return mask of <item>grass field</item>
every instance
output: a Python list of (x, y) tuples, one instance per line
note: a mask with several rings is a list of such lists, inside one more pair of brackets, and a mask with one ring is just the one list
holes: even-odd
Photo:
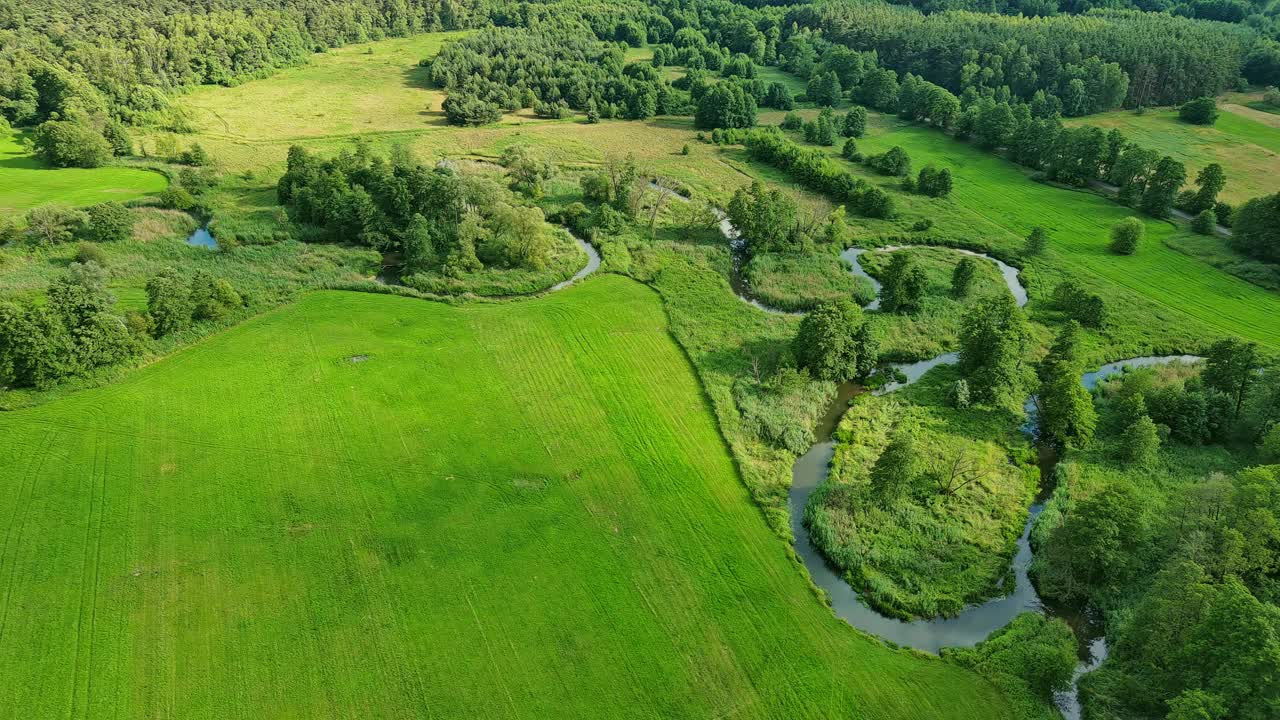
[(0, 552), (1, 715), (31, 717), (275, 718), (622, 717), (1008, 718), (1008, 705), (992, 686), (958, 667), (886, 648), (852, 630), (822, 606), (746, 494), (684, 356), (671, 339), (658, 295), (633, 281), (605, 275), (559, 295), (528, 302), (456, 307), (376, 295), (318, 292), (133, 374), (120, 383), (0, 417), (0, 514), (5, 526)]
[(92, 169), (68, 168), (51, 168), (29, 153), (22, 143), (22, 134), (17, 131), (0, 132), (0, 217), (17, 217), (34, 207), (43, 205), (86, 206), (109, 201), (123, 202), (158, 193), (167, 188), (168, 180), (161, 173), (137, 168), (112, 166)]
[[(1014, 256), (1020, 252), (1026, 236), (1036, 224), (1048, 228), (1051, 237), (1047, 253), (1030, 261), (1023, 279), (1031, 284), (1032, 299), (1047, 297), (1056, 283), (1063, 280), (1079, 281), (1104, 296), (1116, 322), (1107, 343), (1118, 358), (1157, 348), (1198, 347), (1207, 335), (1236, 335), (1259, 342), (1273, 352), (1280, 351), (1280, 296), (1232, 276), (1167, 246), (1164, 240), (1190, 232), (1169, 222), (1145, 218), (1146, 238), (1138, 255), (1123, 258), (1108, 252), (1109, 227), (1134, 211), (1093, 193), (1067, 190), (1032, 181), (1019, 166), (938, 131), (873, 113), (868, 136), (858, 140), (858, 148), (869, 155), (900, 144), (909, 154), (915, 171), (927, 163), (952, 169), (955, 189), (947, 199), (936, 199), (900, 192), (898, 180), (879, 176), (860, 165), (836, 160), (852, 172), (892, 191), (903, 216), (895, 222), (850, 218), (863, 237), (859, 244), (875, 243), (875, 236), (903, 233), (914, 219), (926, 218), (934, 220), (933, 235), (953, 241), (991, 247)], [(747, 163), (745, 151), (731, 150), (726, 153)], [(1032, 312), (1045, 309), (1033, 303)]]
[(1074, 119), (1070, 124), (1096, 125), (1105, 129), (1118, 128), (1132, 141), (1183, 162), (1187, 168), (1189, 184), (1193, 182), (1197, 172), (1208, 163), (1216, 162), (1222, 165), (1227, 175), (1227, 184), (1221, 195), (1222, 199), (1237, 205), (1251, 198), (1280, 191), (1277, 175), (1280, 171), (1280, 126), (1265, 122), (1265, 114), (1237, 105), (1225, 105), (1214, 126), (1199, 126), (1179, 121), (1176, 110), (1149, 110), (1141, 115), (1125, 110)]
[(191, 112), (192, 119), (202, 134), (249, 142), (423, 129), (426, 125), (441, 126), (445, 124), (440, 105), (446, 94), (431, 89), (429, 71), (417, 65), (422, 59), (434, 56), (446, 40), (464, 36), (466, 32), (426, 34), (347, 46), (314, 57), (310, 63), (232, 88), (205, 86), (184, 97), (182, 105)]

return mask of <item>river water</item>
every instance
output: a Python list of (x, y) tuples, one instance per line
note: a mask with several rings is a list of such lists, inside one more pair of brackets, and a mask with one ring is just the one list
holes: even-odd
[[(862, 389), (851, 383), (843, 384), (815, 432), (817, 442), (795, 461), (792, 470), (792, 485), (789, 497), (790, 519), (796, 550), (815, 584), (827, 593), (834, 613), (859, 629), (899, 645), (936, 653), (946, 646), (973, 646), (1023, 612), (1032, 611), (1066, 620), (1077, 634), (1079, 659), (1070, 689), (1055, 694), (1055, 703), (1067, 720), (1079, 720), (1081, 714), (1076, 681), (1104, 661), (1109, 649), (1099, 621), (1077, 608), (1062, 608), (1043, 602), (1028, 576), (1033, 557), (1028, 535), (1052, 487), (1045, 486), (1030, 509), (1012, 561), (1013, 587), (1007, 595), (968, 606), (954, 617), (909, 621), (884, 616), (862, 602), (851, 586), (831, 567), (811, 539), (802, 517), (813, 492), (827, 477), (834, 450), (831, 435), (850, 402)], [(1197, 362), (1200, 358), (1188, 355), (1139, 357), (1110, 363), (1082, 376), (1082, 385), (1092, 390), (1100, 380), (1130, 369), (1174, 362)], [(730, 242), (734, 256), (733, 290), (744, 301), (768, 313), (786, 313), (754, 299), (740, 273), (744, 255), (740, 237), (723, 213), (719, 213), (722, 233)], [(936, 366), (958, 363), (958, 353), (951, 352), (918, 362), (891, 365), (906, 378), (879, 388), (877, 394), (891, 392), (914, 382)], [(1027, 304), (1028, 295), (1016, 268), (985, 254), (963, 249), (948, 249), (995, 263), (1019, 307)], [(840, 255), (850, 264), (850, 272), (869, 281), (878, 295), (865, 309), (878, 310), (881, 284), (861, 267), (860, 256), (869, 250), (851, 247)], [(1024, 429), (1035, 436), (1034, 403), (1028, 399), (1028, 422)], [(893, 245), (875, 249), (890, 252), (917, 246)], [(1042, 481), (1052, 482), (1052, 458)]]

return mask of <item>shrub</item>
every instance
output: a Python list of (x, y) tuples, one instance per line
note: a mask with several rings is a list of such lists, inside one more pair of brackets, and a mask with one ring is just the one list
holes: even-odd
[(780, 125), (782, 129), (792, 131), (801, 129), (804, 125), (803, 119), (797, 114), (793, 112), (788, 112), (784, 117)]
[(197, 167), (204, 167), (211, 164), (211, 159), (202, 146), (198, 143), (194, 143), (191, 147), (183, 151), (179, 159), (181, 164)]
[(184, 211), (188, 211), (194, 208), (196, 204), (194, 196), (187, 190), (180, 186), (172, 185), (160, 194), (159, 201), (162, 207)]
[(82, 264), (92, 262), (105, 268), (107, 264), (107, 257), (105, 252), (99, 247), (89, 242), (79, 242), (76, 248), (75, 261)]
[(882, 174), (893, 176), (904, 176), (910, 174), (910, 158), (904, 149), (899, 146), (895, 146), (884, 153), (867, 157), (867, 164)]
[(1195, 216), (1191, 223), (1192, 230), (1197, 233), (1205, 235), (1212, 234), (1215, 228), (1216, 222), (1216, 215), (1213, 210), (1204, 210)]
[(1215, 99), (1209, 96), (1205, 96), (1190, 101), (1182, 105), (1179, 109), (1179, 116), (1183, 121), (1199, 125), (1214, 125), (1219, 114)]
[(133, 213), (120, 203), (110, 202), (89, 207), (86, 212), (87, 220), (79, 233), (84, 239), (94, 242), (107, 242), (128, 240), (132, 235), (134, 220)]
[(1032, 256), (1039, 255), (1043, 253), (1047, 246), (1048, 238), (1048, 232), (1041, 226), (1035, 226), (1026, 239), (1024, 249), (1025, 254)]
[(843, 144), (841, 151), (841, 156), (846, 159), (852, 161), (856, 161), (859, 156), (856, 141), (850, 136)]
[(1122, 255), (1131, 255), (1135, 254), (1145, 233), (1145, 227), (1139, 219), (1131, 216), (1125, 218), (1114, 225), (1111, 231), (1111, 252)]

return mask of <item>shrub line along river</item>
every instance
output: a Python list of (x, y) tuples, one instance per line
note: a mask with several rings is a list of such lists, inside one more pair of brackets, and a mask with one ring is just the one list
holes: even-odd
[[(973, 646), (1023, 612), (1032, 611), (1066, 620), (1075, 630), (1079, 644), (1079, 660), (1070, 689), (1054, 695), (1058, 708), (1068, 720), (1081, 718), (1077, 687), (1079, 677), (1101, 665), (1109, 650), (1099, 622), (1077, 608), (1059, 607), (1043, 602), (1028, 575), (1033, 557), (1028, 535), (1050, 492), (1056, 456), (1044, 454), (1041, 494), (1030, 507), (1012, 564), (1015, 583), (1009, 594), (967, 607), (954, 617), (907, 621), (885, 616), (860, 601), (857, 592), (832, 568), (814, 544), (802, 519), (811, 495), (826, 478), (834, 452), (833, 432), (852, 399), (865, 390), (854, 383), (843, 383), (815, 431), (816, 443), (794, 462), (789, 498), (791, 527), (795, 538), (795, 548), (815, 584), (826, 592), (834, 613), (859, 629), (896, 644), (935, 653), (947, 646)], [(741, 272), (745, 251), (738, 233), (723, 212), (719, 212), (721, 233), (730, 241), (734, 252), (734, 277), (730, 283), (741, 300), (763, 311), (778, 314), (803, 315), (768, 306), (750, 296), (750, 289)], [(1103, 379), (1131, 369), (1175, 362), (1195, 362), (1201, 359), (1190, 355), (1136, 357), (1111, 363), (1082, 376), (1082, 384), (1091, 390)], [(919, 362), (891, 364), (906, 379), (881, 386), (875, 394), (889, 393), (914, 382), (934, 367), (958, 363), (959, 353), (949, 352)], [(1020, 281), (1019, 270), (989, 255), (959, 248), (946, 249), (995, 263), (1020, 308), (1028, 303), (1027, 291)], [(850, 264), (850, 272), (871, 282), (877, 297), (865, 307), (869, 310), (879, 309), (881, 284), (861, 267), (859, 258), (868, 249), (851, 247), (840, 255)], [(1036, 431), (1033, 401), (1027, 400), (1028, 420), (1023, 430), (1034, 437)], [(874, 249), (889, 252), (918, 246), (892, 245)]]

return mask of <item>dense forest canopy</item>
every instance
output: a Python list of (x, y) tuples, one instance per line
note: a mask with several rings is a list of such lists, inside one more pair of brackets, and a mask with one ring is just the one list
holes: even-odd
[(1260, 42), (1255, 32), (1242, 26), (1196, 21), (1163, 14), (1119, 11), (1041, 18), (1012, 17), (962, 11), (926, 15), (908, 8), (882, 4), (841, 1), (794, 7), (786, 13), (785, 24), (822, 30), (827, 39), (861, 50), (876, 50), (882, 64), (901, 73), (911, 72), (959, 92), (972, 72), (992, 76), (993, 86), (1008, 85), (1016, 96), (1028, 99), (1039, 89), (1052, 90), (1068, 85), (1080, 65), (1095, 57), (1104, 63), (1116, 63), (1130, 78), (1126, 105), (1174, 104), (1203, 95), (1213, 95), (1234, 86), (1247, 55)]

